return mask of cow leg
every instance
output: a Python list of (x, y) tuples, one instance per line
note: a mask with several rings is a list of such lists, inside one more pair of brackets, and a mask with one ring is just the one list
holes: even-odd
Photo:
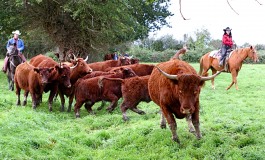
[(80, 118), (80, 109), (82, 106), (84, 102), (80, 102), (78, 100), (74, 106), (74, 110), (76, 118)]
[(25, 106), (27, 103), (27, 99), (29, 91), (24, 91), (24, 100), (22, 105)]
[(92, 102), (88, 102), (86, 103), (85, 104), (85, 108), (87, 109), (88, 113), (93, 114), (95, 114), (92, 109), (92, 106), (96, 103)]
[(195, 133), (195, 131), (192, 121), (191, 115), (189, 113), (186, 117), (186, 120), (188, 124), (189, 130), (189, 132), (194, 133)]
[(113, 100), (109, 106), (107, 108), (108, 112), (112, 112), (116, 107), (118, 103), (118, 100)]
[(65, 99), (63, 93), (62, 94), (60, 90), (59, 89), (58, 93), (61, 100), (61, 111), (63, 112), (64, 111)]
[(58, 86), (55, 86), (57, 87), (53, 87), (55, 88), (50, 91), (49, 100), (49, 111), (52, 112), (52, 108), (53, 100), (58, 90)]
[(128, 106), (130, 105), (127, 104), (125, 98), (120, 106), (121, 111), (122, 113), (123, 119), (124, 121), (128, 121), (129, 119), (127, 116), (126, 112), (129, 107)]
[(163, 129), (167, 128), (166, 127), (166, 120), (161, 110), (160, 111), (161, 116), (160, 127)]
[(32, 109), (35, 110), (36, 110), (37, 102), (36, 103), (37, 100), (36, 95), (33, 93), (31, 93), (32, 101)]
[(98, 110), (102, 110), (106, 103), (106, 101), (102, 100), (101, 102), (101, 106), (96, 109)]
[(168, 108), (167, 110), (166, 106), (161, 105), (162, 110), (163, 114), (165, 117), (169, 125), (170, 129), (172, 133), (172, 140), (178, 143), (180, 143), (176, 130), (177, 130), (177, 125), (174, 117), (172, 113), (168, 111)]
[(74, 97), (74, 94), (71, 94), (69, 97), (69, 104), (67, 112), (71, 112), (71, 109)]
[(197, 108), (193, 114), (192, 115), (192, 122), (195, 128), (196, 134), (197, 139), (200, 139), (202, 136), (200, 130), (199, 114), (199, 107), (197, 107)]
[(18, 106), (21, 105), (20, 97), (21, 89), (17, 86), (19, 85), (16, 85), (16, 89), (17, 99), (17, 104)]

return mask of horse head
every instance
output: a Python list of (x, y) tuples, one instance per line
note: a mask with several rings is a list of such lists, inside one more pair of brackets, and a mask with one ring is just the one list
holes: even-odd
[(258, 57), (257, 52), (254, 46), (250, 46), (249, 49), (250, 49), (248, 53), (248, 57), (251, 58), (254, 62), (258, 62)]
[(7, 49), (7, 53), (5, 53), (9, 56), (16, 55), (18, 55), (18, 51), (15, 45), (10, 45)]

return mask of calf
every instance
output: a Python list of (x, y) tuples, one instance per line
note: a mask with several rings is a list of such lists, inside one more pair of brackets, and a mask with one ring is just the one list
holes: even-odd
[(121, 90), (122, 92), (123, 102), (122, 102), (120, 107), (122, 112), (124, 121), (126, 121), (129, 119), (126, 114), (127, 109), (129, 109), (139, 114), (145, 114), (145, 112), (141, 110), (138, 109), (137, 106), (141, 101), (150, 102), (151, 100), (148, 90), (148, 82), (150, 75), (146, 75), (148, 76), (143, 76), (139, 77), (139, 76), (128, 78), (123, 80)]
[(121, 81), (113, 81), (105, 79), (104, 80), (105, 77), (112, 78), (126, 78), (136, 76), (136, 75), (132, 70), (127, 68), (127, 69), (122, 70), (122, 72), (118, 72), (114, 74), (104, 76), (100, 76), (92, 78), (85, 79), (83, 78), (79, 79), (76, 83), (75, 90), (75, 98), (76, 102), (74, 111), (77, 118), (80, 117), (80, 110), (81, 106), (85, 103), (85, 108), (86, 108), (88, 112), (92, 113), (92, 107), (96, 102), (104, 100), (107, 101), (111, 101), (111, 103), (107, 109), (108, 109), (110, 113), (117, 105), (117, 103), (119, 99), (122, 95), (121, 94)]
[(71, 86), (70, 79), (70, 67), (64, 64), (59, 63), (59, 64), (52, 59), (52, 58), (42, 55), (37, 55), (30, 60), (30, 64), (31, 64), (36, 67), (53, 67), (56, 69), (52, 71), (52, 76), (48, 79), (49, 83), (45, 86), (44, 91), (45, 92), (51, 91), (50, 92), (48, 101), (49, 103), (49, 110), (52, 111), (52, 106), (53, 100), (55, 96), (58, 91), (58, 85), (61, 84), (68, 88), (72, 87)]
[(130, 65), (122, 66), (118, 67), (114, 67), (106, 69), (105, 71), (114, 71), (120, 68), (127, 67), (131, 68), (138, 76), (142, 76), (149, 75), (151, 74), (154, 67), (154, 65), (144, 64), (132, 64)]
[(61, 111), (65, 111), (64, 110), (65, 99), (64, 96), (69, 97), (69, 101), (68, 112), (70, 112), (74, 96), (74, 85), (78, 79), (92, 72), (92, 69), (87, 65), (86, 60), (85, 60), (82, 58), (74, 58), (76, 59), (72, 60), (72, 63), (66, 62), (62, 63), (67, 65), (71, 68), (70, 73), (70, 77), (71, 87), (66, 86), (60, 83), (58, 85), (58, 93), (60, 97), (61, 101)]
[(130, 59), (126, 57), (119, 57), (119, 59), (117, 60), (109, 60), (100, 62), (96, 62), (88, 64), (89, 67), (93, 69), (93, 71), (104, 71), (108, 68), (112, 67), (116, 67), (120, 66), (127, 65), (131, 64)]
[(36, 110), (36, 106), (40, 103), (40, 98), (42, 95), (45, 85), (47, 85), (49, 77), (53, 74), (50, 73), (55, 69), (53, 68), (49, 68), (45, 67), (41, 68), (35, 67), (26, 62), (17, 66), (14, 78), (15, 83), (16, 87), (16, 93), (18, 97), (17, 104), (17, 105), (21, 105), (20, 98), (20, 93), (22, 88), (24, 91), (24, 97), (23, 106), (27, 104), (27, 99), (29, 91), (30, 92), (32, 99), (32, 108)]

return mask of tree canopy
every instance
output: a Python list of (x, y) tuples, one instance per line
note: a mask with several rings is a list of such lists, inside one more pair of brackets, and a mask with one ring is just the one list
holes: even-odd
[(65, 53), (67, 50), (71, 49), (77, 52), (89, 54), (95, 54), (109, 49), (109, 47), (124, 43), (129, 41), (133, 41), (138, 39), (147, 37), (149, 32), (152, 31), (158, 30), (165, 25), (169, 25), (165, 18), (174, 15), (167, 10), (170, 4), (170, 0), (161, 0), (151, 1), (141, 0), (137, 1), (133, 0), (11, 0), (7, 1), (1, 0), (0, 9), (1, 27), (0, 31), (2, 35), (9, 36), (12, 30), (19, 29), (28, 32), (36, 29), (44, 31), (59, 48), (61, 53)]

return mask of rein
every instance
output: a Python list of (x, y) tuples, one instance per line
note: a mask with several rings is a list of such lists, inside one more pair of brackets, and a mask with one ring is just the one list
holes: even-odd
[(19, 57), (21, 61), (22, 61), (21, 57), (18, 55), (11, 55), (10, 54), (9, 61), (12, 66), (16, 68), (18, 65), (16, 65), (13, 63), (14, 62), (10, 60), (11, 58), (15, 57)]

